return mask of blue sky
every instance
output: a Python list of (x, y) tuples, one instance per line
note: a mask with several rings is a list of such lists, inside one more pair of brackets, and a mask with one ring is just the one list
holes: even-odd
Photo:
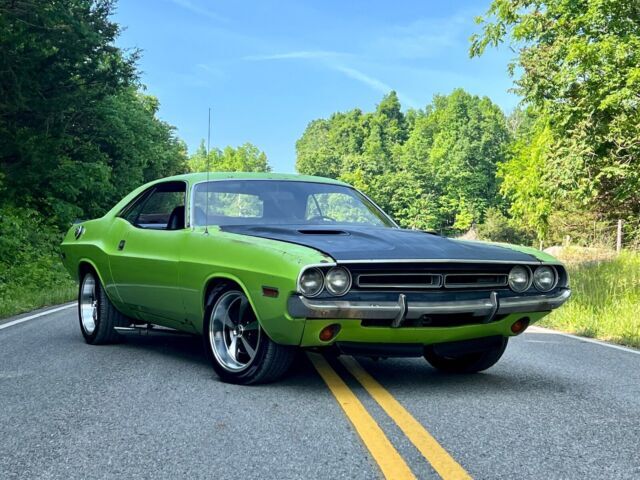
[(148, 92), (158, 97), (161, 103), (160, 117), (177, 127), (179, 136), (185, 140), (192, 152), (206, 135), (207, 107), (213, 107), (212, 146), (221, 147), (251, 142), (266, 152), (274, 171), (293, 172), (295, 163), (295, 143), (311, 120), (357, 107), (372, 110), (387, 90), (396, 89), (405, 108), (426, 106), (435, 93), (447, 93), (460, 86), (474, 94), (488, 96), (508, 113), (517, 105), (518, 98), (507, 91), (513, 84), (505, 69), (513, 54), (506, 48), (490, 51), (481, 58), (468, 59), (468, 38), (477, 28), (472, 19), (487, 9), (490, 1), (340, 1), (328, 0), (312, 2), (294, 1), (120, 0), (114, 20), (126, 28), (117, 43), (124, 48), (140, 48), (143, 52), (140, 67)]

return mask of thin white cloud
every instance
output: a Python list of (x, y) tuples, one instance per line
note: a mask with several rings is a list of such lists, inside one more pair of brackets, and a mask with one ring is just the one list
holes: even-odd
[(244, 57), (243, 60), (254, 61), (282, 60), (293, 59), (314, 59), (329, 58), (341, 56), (345, 55), (339, 52), (316, 50), (311, 51), (295, 51), (282, 53), (261, 55), (253, 55)]
[(399, 98), (402, 102), (411, 107), (417, 108), (418, 104), (414, 100), (398, 91), (391, 86), (381, 80), (366, 74), (359, 70), (353, 68), (340, 65), (331, 65), (331, 68), (338, 71), (355, 80), (359, 81), (364, 84), (375, 90), (386, 94), (392, 90), (396, 90)]
[[(307, 50), (303, 51), (295, 51), (272, 54), (246, 56), (242, 59), (250, 61), (268, 61), (291, 60), (315, 60), (329, 69), (340, 72), (350, 78), (360, 82), (375, 90), (386, 94), (394, 88), (381, 80), (366, 74), (359, 70), (349, 66), (344, 65), (343, 61), (345, 57), (350, 57), (351, 55), (344, 53), (332, 51), (318, 50)], [(417, 103), (405, 95), (397, 92), (402, 102), (412, 107), (417, 107)]]
[(333, 65), (332, 68), (343, 73), (347, 76), (351, 78), (359, 81), (367, 85), (376, 90), (383, 92), (387, 92), (394, 89), (392, 87), (380, 80), (367, 75), (360, 71), (354, 68), (337, 65)]
[(399, 58), (414, 59), (429, 58), (449, 54), (451, 50), (461, 47), (468, 48), (469, 29), (473, 27), (473, 15), (467, 12), (459, 12), (453, 16), (439, 19), (435, 18), (419, 19), (405, 25), (398, 25), (391, 27), (367, 46), (367, 50)]
[(198, 15), (200, 15), (216, 21), (223, 22), (229, 22), (228, 18), (225, 17), (194, 2), (190, 0), (168, 0), (177, 5)]

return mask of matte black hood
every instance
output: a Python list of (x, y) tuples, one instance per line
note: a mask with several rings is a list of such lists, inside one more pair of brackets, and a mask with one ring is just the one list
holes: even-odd
[(307, 246), (323, 252), (338, 261), (353, 260), (373, 260), (377, 259), (394, 260), (406, 259), (425, 260), (474, 260), (512, 262), (516, 263), (538, 261), (534, 256), (507, 248), (484, 243), (455, 240), (420, 231), (391, 228), (330, 225), (315, 226), (305, 225), (265, 226), (229, 225), (220, 228), (224, 231), (244, 235), (266, 238)]

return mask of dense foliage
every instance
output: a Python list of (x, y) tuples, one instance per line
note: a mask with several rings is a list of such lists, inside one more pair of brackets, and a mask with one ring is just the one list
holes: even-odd
[(503, 162), (510, 137), (505, 118), (500, 109), (487, 98), (478, 98), (459, 89), (447, 96), (437, 95), (425, 109), (402, 112), (395, 91), (384, 97), (375, 112), (365, 113), (357, 109), (311, 122), (297, 144), (297, 170), (302, 173), (340, 178), (360, 188), (375, 200), (403, 226), (454, 233), (465, 231), (474, 223), (482, 221), (488, 208), (500, 206), (496, 173), (499, 164)]
[(266, 154), (251, 143), (246, 143), (236, 148), (228, 146), (221, 150), (217, 148), (211, 149), (207, 158), (207, 150), (203, 140), (196, 152), (189, 158), (188, 163), (189, 170), (193, 172), (204, 172), (208, 171), (217, 172), (233, 172), (237, 171), (246, 172), (270, 172), (271, 168), (267, 159)]
[[(489, 47), (508, 41), (518, 54), (511, 66), (511, 74), (517, 74), (516, 89), (535, 118), (519, 136), (502, 171), (503, 193), (511, 202), (511, 211), (518, 220), (537, 229), (541, 236), (555, 233), (549, 215), (568, 206), (570, 212), (588, 212), (598, 221), (617, 218), (637, 219), (640, 212), (640, 63), (640, 2), (613, 0), (494, 0), (484, 18), (479, 19), (483, 31), (472, 38), (471, 55), (480, 55)], [(584, 224), (570, 233), (578, 235)]]
[(1, 0), (0, 5), (0, 79), (0, 167), (4, 176), (3, 201), (34, 208), (59, 226), (64, 226), (76, 218), (97, 216), (132, 187), (161, 175), (183, 171), (186, 159), (185, 148), (176, 138), (171, 127), (155, 117), (158, 106), (156, 99), (138, 92), (136, 65), (137, 53), (126, 54), (113, 45), (120, 29), (109, 18), (113, 8), (113, 1), (68, 0), (49, 2), (29, 0)]
[(74, 219), (95, 217), (102, 214), (126, 193), (142, 183), (163, 176), (186, 170), (186, 147), (176, 138), (173, 128), (156, 117), (158, 100), (141, 92), (136, 70), (137, 52), (125, 53), (113, 44), (121, 28), (109, 19), (115, 4), (109, 0), (63, 0), (52, 2), (29, 0), (0, 0), (0, 234), (0, 304), (9, 305), (19, 291), (32, 300), (16, 304), (15, 309), (29, 308), (45, 301), (46, 294), (39, 300), (23, 292), (68, 291), (70, 283), (62, 271), (56, 253), (61, 233)]
[(3, 206), (0, 210), (0, 318), (47, 304), (61, 303), (70, 300), (76, 292), (76, 288), (60, 261), (57, 245), (60, 241), (59, 232), (46, 223), (39, 213), (30, 209)]

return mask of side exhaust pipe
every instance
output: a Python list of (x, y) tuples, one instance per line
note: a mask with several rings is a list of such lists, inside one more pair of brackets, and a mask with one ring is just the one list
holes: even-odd
[(119, 326), (114, 327), (115, 331), (121, 334), (153, 335), (158, 334), (169, 334), (186, 335), (190, 335), (189, 333), (174, 329), (151, 324), (141, 325), (137, 325), (133, 324), (127, 327)]

